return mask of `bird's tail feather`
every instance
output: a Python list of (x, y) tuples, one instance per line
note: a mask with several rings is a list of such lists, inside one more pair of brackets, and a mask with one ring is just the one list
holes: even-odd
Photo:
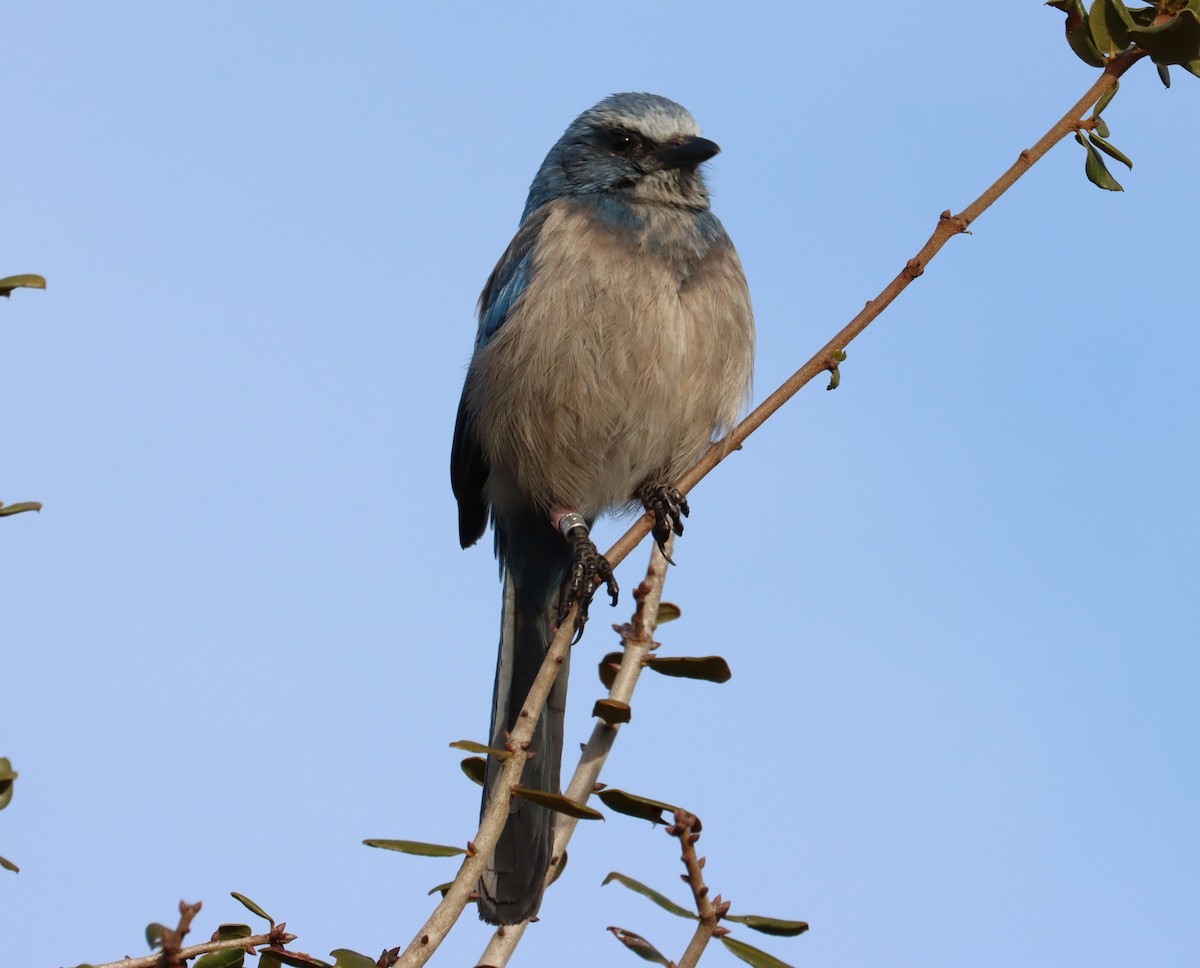
[[(535, 916), (540, 906), (546, 873), (551, 862), (555, 812), (520, 798), (510, 800), (509, 818), (479, 884), (479, 910), (482, 920), (494, 924), (514, 924)], [(505, 747), (505, 732), (512, 729), (553, 638), (560, 591), (556, 583), (547, 590), (547, 582), (535, 582), (535, 590), (519, 587), (510, 567), (505, 578), (501, 636), (494, 695), (491, 746)], [(529, 788), (558, 794), (569, 659), (568, 653), (534, 732), (530, 749), (535, 755), (524, 766), (521, 783)], [(502, 763), (489, 756), (482, 809), (487, 810)]]

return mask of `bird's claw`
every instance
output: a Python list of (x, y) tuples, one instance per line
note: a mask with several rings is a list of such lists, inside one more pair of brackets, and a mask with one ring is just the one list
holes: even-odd
[(569, 589), (558, 615), (560, 623), (564, 620), (572, 605), (578, 604), (575, 621), (575, 643), (582, 636), (583, 628), (588, 618), (588, 611), (597, 587), (602, 583), (606, 586), (612, 605), (617, 605), (619, 590), (610, 563), (599, 551), (590, 538), (587, 529), (582, 526), (576, 526), (567, 534), (572, 550), (572, 564)]
[(660, 484), (648, 486), (641, 489), (638, 496), (646, 510), (654, 516), (654, 523), (652, 533), (660, 551), (670, 563), (674, 564), (666, 550), (666, 544), (672, 533), (678, 536), (682, 535), (684, 530), (683, 519), (689, 515), (690, 509), (685, 496), (675, 487)]

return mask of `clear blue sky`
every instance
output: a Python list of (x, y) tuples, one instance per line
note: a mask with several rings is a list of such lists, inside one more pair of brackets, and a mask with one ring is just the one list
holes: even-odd
[[(652, 90), (683, 102), (725, 151), (709, 165), (716, 208), (743, 255), (759, 319), (758, 398), (804, 361), (916, 252), (944, 208), (962, 209), (1088, 87), (1094, 75), (1062, 43), (1061, 15), (1036, 3), (970, 4), (923, 17), (910, 6), (692, 3), (573, 5), (82, 4), (42, 1), (9, 6), (3, 22), (0, 273), (42, 272), (50, 286), (0, 304), (0, 501), (43, 500), (44, 513), (0, 520), (0, 749), (21, 773), (12, 806), (0, 814), (0, 851), (24, 869), (0, 876), (0, 966), (57, 966), (145, 953), (143, 925), (171, 919), (179, 898), (204, 900), (199, 935), (244, 914), (226, 892), (244, 891), (297, 931), (303, 951), (405, 945), (433, 904), (424, 894), (455, 867), (363, 848), (365, 836), (462, 843), (474, 832), (479, 798), (446, 743), (485, 735), (501, 595), (489, 546), (460, 551), (447, 473), (449, 441), (480, 288), (514, 228), (543, 153), (577, 113), (613, 90)], [(1200, 81), (1180, 72), (1167, 92), (1146, 65), (1133, 71), (1107, 115), (1114, 142), (1136, 161), (1120, 195), (1087, 184), (1081, 149), (1066, 142), (941, 257), (851, 351), (838, 392), (810, 387), (699, 489), (666, 591), (685, 616), (660, 632), (665, 654), (725, 654), (735, 675), (724, 687), (653, 678), (643, 684), (604, 780), (688, 807), (705, 820), (709, 881), (741, 911), (809, 919), (813, 930), (795, 941), (738, 935), (800, 966), (1174, 966), (1193, 962), (1200, 877), (1197, 406), (1196, 196), (1191, 187)], [(634, 965), (603, 928), (619, 924), (681, 954), (688, 927), (601, 877), (615, 868), (683, 899), (674, 846), (662, 832), (616, 815), (577, 834), (566, 881), (552, 890), (516, 964)], [(598, 657), (615, 646), (602, 608), (575, 653), (569, 736), (586, 738)], [(469, 918), (435, 964), (474, 965), (488, 934)], [(618, 574), (631, 589), (647, 556), (641, 549)]]

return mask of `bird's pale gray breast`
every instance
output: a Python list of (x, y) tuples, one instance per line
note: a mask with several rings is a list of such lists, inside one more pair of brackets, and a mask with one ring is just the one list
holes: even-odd
[(540, 232), (529, 287), (495, 336), (475, 354), (468, 386), (468, 406), (476, 418), (490, 471), (489, 498), (501, 512), (511, 501), (533, 502), (545, 509), (561, 505), (594, 515), (627, 502), (642, 483), (672, 483), (700, 455), (713, 437), (733, 424), (749, 392), (754, 338), (752, 310), (740, 262), (722, 232), (715, 242), (700, 236), (689, 212), (651, 211), (637, 234), (597, 221), (591, 208), (568, 201), (555, 201)]

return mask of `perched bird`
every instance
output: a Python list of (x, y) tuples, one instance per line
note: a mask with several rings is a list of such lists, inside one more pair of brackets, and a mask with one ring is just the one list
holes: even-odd
[[(578, 117), (548, 153), (532, 184), (518, 231), (497, 264), (480, 297), (478, 331), (457, 416), (450, 475), (458, 503), (460, 543), (467, 548), (484, 534), (490, 512), (505, 585), (490, 743), (503, 748), (558, 625), (574, 602), (580, 605), (575, 629), (581, 633), (593, 592), (604, 583), (615, 605), (618, 590), (611, 569), (588, 535), (602, 512), (642, 506), (655, 516), (654, 535), (660, 546), (681, 528), (689, 506), (674, 485), (714, 439), (732, 427), (749, 393), (754, 349), (753, 314), (742, 267), (724, 228), (713, 214), (699, 166), (719, 152), (683, 107), (659, 95), (624, 92), (608, 97)], [(514, 797), (506, 826), (479, 885), (479, 915), (490, 924), (513, 924), (537, 915), (551, 854), (554, 812)], [(564, 664), (534, 735), (522, 785), (558, 794), (567, 672)], [(501, 765), (495, 758), (488, 763), (483, 806), (485, 810)]]

